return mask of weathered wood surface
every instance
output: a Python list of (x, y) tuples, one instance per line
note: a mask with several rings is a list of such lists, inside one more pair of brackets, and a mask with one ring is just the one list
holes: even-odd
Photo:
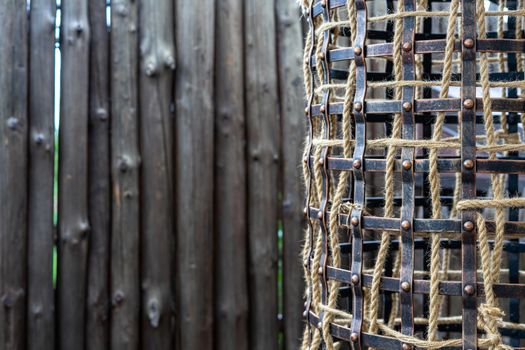
[(140, 256), (139, 251), (140, 229), (140, 205), (139, 178), (140, 164), (139, 141), (138, 88), (138, 25), (137, 2), (129, 0), (117, 0), (112, 2), (111, 61), (111, 93), (112, 105), (111, 142), (112, 206), (111, 274), (111, 301), (112, 305), (111, 322), (111, 349), (138, 349), (140, 329)]
[(250, 301), (250, 337), (252, 349), (275, 349), (277, 345), (277, 261), (278, 257), (277, 242), (278, 198), (279, 130), (278, 93), (276, 55), (275, 20), (274, 2), (254, 0), (246, 0), (244, 4), (244, 22), (247, 29), (244, 33), (246, 68), (245, 72), (247, 141), (248, 163), (247, 167), (248, 195), (248, 234)]
[(88, 147), (89, 151), (89, 216), (90, 224), (87, 291), (86, 320), (86, 350), (101, 350), (108, 349), (109, 341), (109, 276), (111, 204), (110, 199), (110, 163), (109, 130), (110, 121), (109, 100), (109, 35), (106, 20), (106, 0), (89, 0), (89, 17), (91, 33), (89, 86), (90, 90), (89, 101)]
[(248, 309), (247, 260), (246, 247), (247, 241), (246, 224), (246, 194), (245, 127), (244, 90), (243, 22), (242, 0), (228, 0), (217, 3), (216, 13), (215, 92), (215, 189), (214, 193), (215, 261), (214, 267), (216, 285), (214, 302), (216, 333), (215, 345), (217, 349), (224, 350), (249, 349), (248, 326)]
[(28, 156), (27, 138), (28, 130), (27, 104), (28, 100), (28, 19), (26, 13), (26, 2), (9, 0), (3, 2), (0, 11), (0, 84), (0, 192), (0, 302), (0, 343), (5, 350), (24, 349), (26, 330), (26, 266), (27, 212), (28, 201), (27, 184)]
[(283, 260), (283, 276), (287, 277), (283, 281), (283, 305), (285, 344), (286, 349), (299, 349), (304, 319), (302, 315), (303, 305), (304, 282), (300, 255), (304, 234), (304, 220), (300, 214), (304, 203), (304, 193), (302, 180), (301, 161), (301, 153), (304, 139), (306, 122), (303, 112), (304, 99), (303, 86), (303, 78), (301, 70), (302, 62), (302, 31), (301, 24), (297, 19), (300, 15), (297, 4), (292, 1), (276, 1), (279, 75), (280, 107), (282, 143), (282, 164), (281, 168), (282, 184)]
[(54, 0), (32, 0), (31, 5), (30, 27), (29, 118), (29, 183), (28, 224), (28, 239), (27, 244), (28, 258), (27, 349), (32, 350), (51, 350), (55, 348), (54, 335), (54, 294), (52, 264), (54, 239), (53, 214), (54, 158), (54, 95), (55, 31), (55, 9), (56, 5)]
[(59, 194), (58, 199), (59, 221), (59, 241), (58, 248), (59, 256), (57, 290), (57, 305), (58, 321), (57, 340), (59, 349), (82, 349), (85, 344), (85, 313), (89, 224), (88, 219), (88, 137), (89, 55), (89, 47), (90, 31), (88, 17), (88, 0), (62, 0), (62, 26), (61, 30), (62, 64), (61, 103), (59, 169)]
[(178, 345), (181, 349), (208, 349), (213, 347), (213, 287), (214, 283), (213, 268), (213, 191), (214, 163), (213, 159), (214, 119), (214, 91), (213, 86), (214, 58), (215, 0), (201, 0), (187, 2), (177, 1), (175, 25), (177, 56), (177, 64), (175, 80), (175, 116), (176, 120), (175, 131), (176, 172), (175, 176), (177, 251), (177, 272), (176, 287), (178, 295), (177, 311)]
[(172, 329), (174, 316), (173, 311), (174, 302), (172, 288), (174, 254), (173, 185), (173, 156), (172, 117), (171, 106), (173, 98), (172, 89), (175, 60), (173, 32), (173, 2), (169, 0), (143, 0), (139, 12), (140, 34), (139, 93), (140, 99), (141, 153), (148, 156), (143, 157), (141, 198), (142, 210), (142, 324), (142, 347), (148, 349), (173, 349)]

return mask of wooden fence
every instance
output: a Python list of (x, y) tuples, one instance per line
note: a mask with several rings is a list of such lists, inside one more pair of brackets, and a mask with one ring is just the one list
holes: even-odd
[(302, 238), (302, 188), (299, 163), (304, 130), (302, 74), (302, 29), (295, 0), (110, 0), (17, 0), (3, 0), (0, 5), (0, 349), (187, 349), (297, 349), (302, 331), (302, 271), (299, 254)]

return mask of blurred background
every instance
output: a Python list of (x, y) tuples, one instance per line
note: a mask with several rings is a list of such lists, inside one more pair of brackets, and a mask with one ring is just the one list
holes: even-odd
[(302, 332), (302, 265), (299, 257), (303, 238), (303, 194), (300, 163), (305, 124), (302, 73), (303, 29), (298, 5), (292, 0), (5, 0), (0, 5), (0, 216), (0, 349), (298, 349)]

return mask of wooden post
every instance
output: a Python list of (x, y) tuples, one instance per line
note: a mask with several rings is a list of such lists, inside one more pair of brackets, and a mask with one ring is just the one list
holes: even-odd
[(246, 67), (245, 72), (248, 166), (248, 210), (250, 297), (250, 329), (251, 349), (277, 349), (277, 263), (278, 180), (279, 148), (279, 123), (275, 25), (274, 1), (246, 0), (244, 4), (245, 16), (245, 43)]
[(112, 134), (111, 144), (112, 150), (111, 170), (112, 174), (112, 205), (111, 286), (112, 313), (111, 318), (111, 349), (139, 349), (140, 315), (140, 286), (139, 241), (140, 237), (139, 178), (140, 159), (139, 148), (138, 90), (138, 31), (137, 2), (129, 0), (117, 0), (112, 2), (111, 58)]
[(243, 21), (242, 0), (219, 1), (216, 5), (217, 14), (216, 19), (215, 86), (215, 193), (214, 223), (215, 233), (215, 306), (216, 333), (215, 346), (221, 350), (249, 349), (248, 322), (247, 257), (246, 252), (247, 237), (246, 227), (246, 190), (245, 135), (243, 34)]
[(179, 344), (181, 349), (209, 349), (213, 347), (213, 291), (214, 279), (212, 266), (213, 260), (213, 207), (214, 151), (213, 144), (214, 132), (213, 83), (214, 61), (214, 16), (215, 0), (200, 0), (198, 1), (176, 1), (176, 32), (177, 64), (175, 84), (176, 116), (175, 134), (176, 138), (176, 173), (175, 192), (177, 196), (176, 208), (177, 228), (177, 258), (178, 322), (177, 326), (180, 330)]
[(27, 346), (28, 350), (54, 350), (54, 296), (52, 263), (54, 239), (53, 216), (54, 156), (54, 113), (55, 17), (56, 5), (54, 0), (32, 0), (31, 4), (30, 29), (30, 77), (29, 91), (30, 95), (29, 114), (29, 183), (28, 232), (28, 271)]
[(173, 30), (173, 4), (171, 0), (143, 0), (139, 11), (140, 33), (140, 72), (139, 76), (140, 114), (141, 125), (140, 132), (143, 164), (142, 173), (142, 245), (142, 347), (149, 349), (173, 349), (172, 334), (173, 314), (172, 275), (174, 246), (173, 217), (173, 160), (172, 115), (170, 110), (172, 99), (173, 70), (175, 66)]
[(28, 86), (28, 20), (25, 1), (2, 1), (0, 13), (0, 84), (0, 196), (0, 273), (0, 343), (5, 350), (25, 349), (26, 321), (26, 276), (27, 202), (27, 181), (28, 159), (27, 134), (28, 122), (27, 118)]
[(89, 215), (91, 226), (89, 242), (87, 300), (86, 311), (86, 349), (99, 350), (108, 349), (109, 333), (109, 264), (110, 222), (111, 214), (110, 191), (109, 104), (109, 38), (106, 20), (106, 0), (89, 0), (89, 16), (91, 32), (89, 85), (90, 89), (89, 106), (89, 135), (88, 139), (89, 151)]
[(57, 292), (58, 334), (58, 348), (63, 350), (70, 349), (82, 349), (85, 344), (85, 317), (88, 243), (87, 236), (89, 231), (88, 214), (88, 183), (87, 154), (89, 75), (89, 41), (88, 0), (62, 0), (62, 65), (61, 108), (59, 152), (59, 255)]
[(281, 169), (283, 198), (282, 203), (282, 216), (284, 233), (283, 238), (283, 301), (285, 349), (299, 349), (303, 325), (303, 294), (304, 288), (302, 266), (300, 259), (301, 244), (304, 234), (304, 220), (301, 214), (304, 201), (304, 192), (302, 184), (298, 179), (302, 178), (301, 163), (301, 153), (306, 122), (302, 108), (304, 101), (302, 77), (302, 31), (298, 6), (292, 1), (282, 1), (276, 0), (276, 20), (277, 20), (280, 96), (281, 133), (283, 138), (281, 144), (282, 165)]

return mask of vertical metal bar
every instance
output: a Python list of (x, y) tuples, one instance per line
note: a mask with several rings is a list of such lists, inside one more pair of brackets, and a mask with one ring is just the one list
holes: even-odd
[[(461, 128), (462, 192), (461, 199), (471, 199), (476, 197), (476, 139), (476, 63), (476, 0), (462, 0), (462, 14), (463, 34), (462, 38), (464, 45), (462, 45), (462, 81), (461, 98), (463, 102), (461, 106)], [(463, 301), (463, 323), (462, 328), (463, 350), (477, 349), (477, 310), (476, 287), (476, 228), (470, 231), (465, 230), (472, 225), (462, 225), (462, 273)], [(475, 223), (475, 211), (462, 211), (462, 223), (470, 222)]]
[(354, 207), (352, 211), (352, 262), (351, 267), (353, 287), (353, 317), (351, 327), (352, 350), (361, 350), (361, 334), (364, 315), (363, 291), (362, 290), (362, 267), (363, 254), (362, 250), (363, 230), (361, 226), (362, 218), (362, 211), (365, 204), (365, 169), (366, 125), (365, 100), (367, 85), (366, 75), (365, 46), (368, 20), (365, 0), (357, 0), (355, 3), (357, 14), (357, 31), (354, 46), (354, 56), (356, 68), (356, 92), (354, 98), (353, 110), (355, 121), (355, 136), (356, 140), (353, 159), (354, 183)]
[[(401, 330), (402, 334), (413, 335), (414, 331), (413, 288), (414, 254), (414, 237), (413, 226), (415, 206), (415, 182), (414, 169), (415, 149), (411, 147), (403, 147), (401, 152), (402, 168), (402, 184), (401, 231), (402, 248), (400, 282), (400, 292)], [(403, 80), (415, 80), (415, 59), (414, 55), (415, 47), (415, 17), (407, 17), (403, 19), (402, 50), (402, 72)], [(415, 120), (413, 110), (415, 95), (415, 87), (406, 85), (403, 89), (402, 100), (402, 119), (403, 123), (402, 138), (408, 140), (415, 139)], [(404, 0), (404, 12), (410, 12), (415, 11), (415, 0)]]

